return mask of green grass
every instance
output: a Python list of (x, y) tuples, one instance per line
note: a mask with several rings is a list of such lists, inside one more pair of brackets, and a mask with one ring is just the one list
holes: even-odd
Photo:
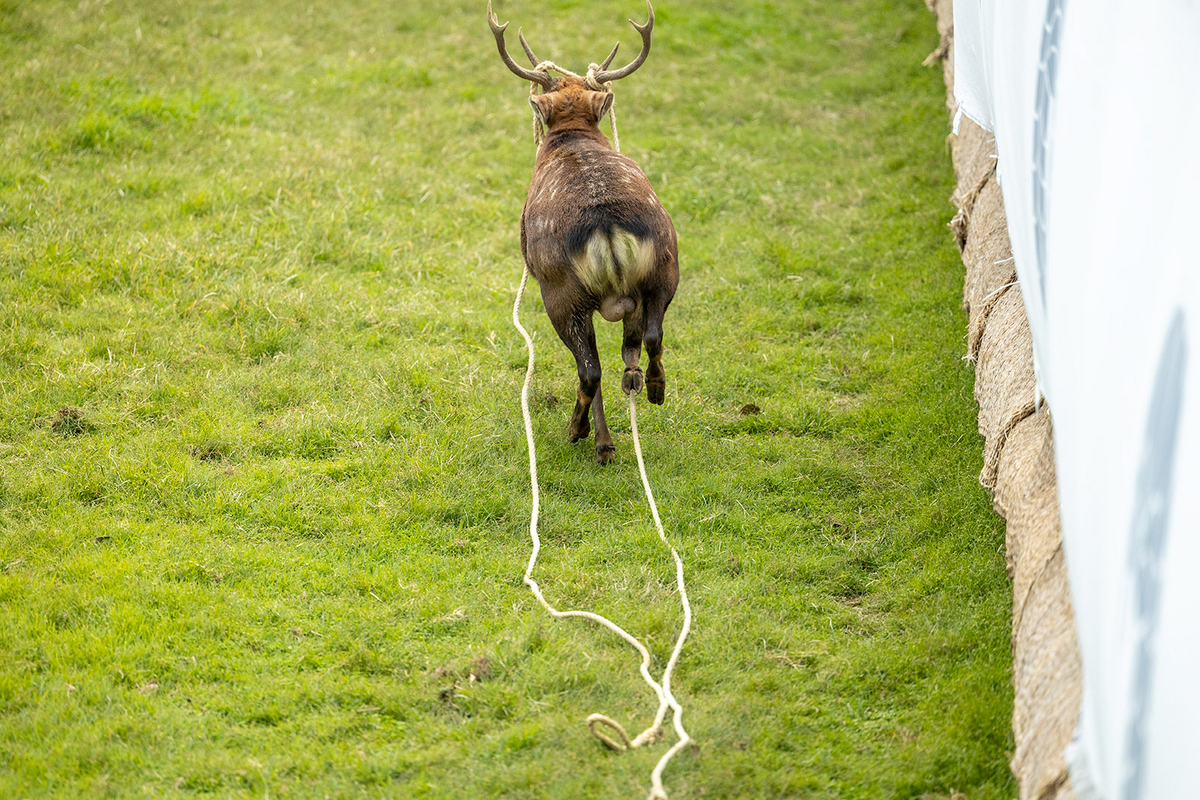
[[(520, 270), (517, 223), (533, 157), (526, 89), (497, 59), (480, 0), (442, 4), (0, 0), (0, 659), (0, 797), (642, 797), (662, 747), (614, 756), (588, 736), (583, 718), (599, 710), (640, 731), (655, 709), (630, 649), (588, 624), (550, 620), (519, 581), (528, 553), (528, 477), (517, 399), (526, 355), (507, 317)], [(697, 621), (675, 679), (698, 750), (676, 758), (665, 776), (673, 798), (1010, 798), (1009, 584), (1004, 573), (1002, 525), (975, 479), (981, 464), (960, 303), (961, 267), (945, 226), (951, 183), (940, 70), (919, 66), (938, 38), (923, 4), (882, 0), (662, 3), (649, 64), (616, 88), (623, 146), (648, 172), (679, 230), (683, 282), (666, 320), (667, 405), (642, 408), (642, 441), (669, 535), (684, 557)], [(591, 448), (565, 442), (574, 366), (532, 296), (523, 314), (539, 341), (535, 420), (544, 493), (541, 585), (553, 603), (605, 612), (651, 644), (661, 669), (681, 620), (669, 557), (655, 537), (640, 488), (620, 394), (618, 327), (600, 330), (617, 462), (600, 469)], [(500, 4), (542, 56), (580, 70), (619, 37), (631, 47), (636, 0)]]

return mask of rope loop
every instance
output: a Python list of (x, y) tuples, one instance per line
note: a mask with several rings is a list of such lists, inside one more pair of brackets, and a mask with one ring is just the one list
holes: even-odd
[(599, 64), (592, 62), (589, 66), (584, 79), (588, 87), (594, 91), (602, 92), (611, 93), (611, 82), (600, 82), (596, 79), (596, 75), (601, 69)]
[[(633, 745), (626, 731), (620, 723), (603, 714), (595, 713), (586, 718), (590, 732), (601, 742), (614, 751), (623, 752), (631, 749)], [(614, 731), (621, 738), (619, 743), (598, 729), (597, 725), (603, 725)]]

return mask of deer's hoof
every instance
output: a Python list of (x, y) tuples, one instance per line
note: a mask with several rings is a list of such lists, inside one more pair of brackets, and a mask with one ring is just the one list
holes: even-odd
[(635, 367), (626, 367), (623, 375), (622, 384), (622, 389), (626, 394), (637, 393), (641, 392), (644, 383), (642, 369)]
[(650, 403), (658, 405), (663, 405), (665, 398), (665, 383), (648, 382), (646, 386), (647, 398)]
[(597, 460), (598, 464), (602, 465), (606, 465), (610, 463), (614, 457), (616, 449), (615, 444), (598, 445), (596, 446)]

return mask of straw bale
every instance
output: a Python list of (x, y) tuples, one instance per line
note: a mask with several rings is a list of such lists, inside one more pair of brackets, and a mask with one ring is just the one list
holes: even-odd
[(1012, 428), (1001, 451), (993, 496), (994, 508), (1007, 519), (1006, 541), (1009, 573), (1013, 580), (1013, 661), (1014, 701), (1013, 727), (1016, 746), (1010, 762), (1022, 797), (1040, 800), (1071, 800), (1073, 796), (1063, 753), (1073, 733), (1081, 694), (1080, 663), (1062, 547), (1052, 433), (1052, 415), (1045, 407), (1038, 413), (1024, 418)]
[(1001, 189), (994, 176), (985, 183), (974, 202), (970, 216), (969, 232), (961, 255), (967, 268), (964, 290), (964, 305), (969, 315), (969, 355), (976, 357), (984, 325), (990, 310), (1017, 277), (1008, 236)]
[(1063, 754), (1073, 732), (1081, 693), (1080, 664), (1062, 547), (1057, 498), (1051, 413), (1046, 409), (1019, 422), (1008, 435), (997, 472), (994, 508), (1007, 518), (1007, 543), (1009, 570), (1014, 582), (1013, 639), (1015, 697), (1013, 723), (1016, 746), (1011, 763), (1023, 798), (1068, 798), (1072, 796)]
[(1025, 600), (1036, 577), (1040, 575), (1061, 546), (1057, 500), (1051, 413), (1043, 407), (1040, 412), (1019, 422), (1009, 434), (998, 468), (996, 486), (993, 496), (993, 507), (1008, 521), (1007, 542), (1010, 575), (1014, 582), (1014, 619), (1020, 618)]
[(986, 180), (994, 178), (997, 164), (994, 135), (981, 127), (965, 115), (961, 120), (958, 134), (950, 134), (951, 155), (958, 185), (951, 199), (960, 208), (971, 205), (969, 198), (978, 193)]
[(997, 179), (994, 140), (989, 133), (968, 119), (964, 119), (958, 135), (952, 137), (954, 165), (960, 182), (950, 200), (960, 209), (951, 223), (967, 272), (967, 283), (964, 295), (964, 306), (969, 311), (972, 328), (976, 325), (979, 312), (984, 309), (984, 303), (1003, 286), (1016, 278), (1007, 232), (1002, 192)]
[(1021, 798), (1072, 798), (1064, 751), (1075, 729), (1082, 687), (1079, 656), (1063, 551), (1059, 546), (1031, 586), (1020, 617), (1014, 620), (1014, 705), (1013, 726), (1016, 745), (1010, 763), (1017, 780)]
[(1020, 421), (1034, 413), (1035, 380), (1032, 358), (1032, 342), (1019, 285), (1014, 285), (1000, 293), (986, 318), (987, 322), (980, 335), (976, 361), (975, 398), (980, 408), (978, 423), (980, 432), (984, 437), (984, 466), (979, 481), (986, 487), (995, 488), (1000, 458), (1010, 433)]

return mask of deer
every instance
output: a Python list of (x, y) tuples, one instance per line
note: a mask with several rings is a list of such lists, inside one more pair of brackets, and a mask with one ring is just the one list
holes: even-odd
[[(534, 68), (521, 67), (508, 53), (504, 33), (509, 23), (500, 24), (488, 1), (487, 16), (501, 59), (511, 72), (542, 90), (529, 96), (530, 105), (546, 132), (538, 147), (530, 184), (520, 221), (521, 252), (529, 272), (538, 282), (546, 311), (558, 336), (575, 358), (578, 378), (577, 400), (566, 433), (570, 443), (586, 440), (590, 433), (589, 414), (594, 417), (596, 461), (603, 466), (612, 460), (616, 449), (605, 419), (601, 383), (602, 374), (593, 321), (596, 310), (607, 322), (622, 322), (623, 392), (636, 395), (645, 387), (648, 401), (658, 405), (664, 404), (666, 380), (662, 359), (664, 317), (679, 282), (677, 238), (673, 223), (643, 171), (634, 160), (616, 151), (598, 125), (614, 103), (611, 84), (638, 71), (649, 55), (654, 21), (653, 7), (647, 0), (648, 20), (643, 26), (629, 20), (643, 40), (640, 53), (627, 66), (609, 71), (620, 42), (600, 64), (592, 64), (586, 76), (549, 74), (550, 63), (539, 61), (519, 29), (517, 37)], [(644, 376), (639, 363), (643, 345), (650, 360)]]

